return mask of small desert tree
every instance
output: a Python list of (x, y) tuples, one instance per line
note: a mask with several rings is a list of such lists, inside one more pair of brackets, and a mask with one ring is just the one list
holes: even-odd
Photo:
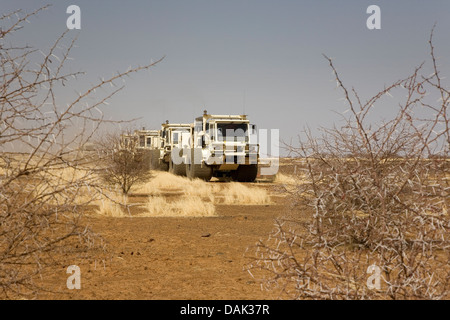
[(151, 177), (150, 166), (150, 158), (145, 149), (139, 148), (139, 140), (137, 136), (128, 131), (118, 135), (107, 135), (98, 143), (102, 166), (100, 170), (100, 175), (103, 181), (110, 186), (119, 186), (123, 194), (127, 195), (133, 185), (138, 183), (147, 181)]
[[(450, 222), (448, 212), (450, 187), (449, 183), (450, 153), (449, 110), (450, 92), (443, 84), (442, 77), (437, 67), (432, 39), (433, 31), (429, 39), (432, 75), (422, 75), (423, 65), (415, 69), (410, 76), (395, 82), (363, 103), (355, 89), (348, 90), (337, 73), (332, 60), (326, 57), (334, 74), (338, 87), (342, 90), (349, 111), (343, 115), (343, 125), (323, 130), (323, 136), (318, 138), (307, 131), (298, 146), (288, 145), (289, 150), (304, 161), (302, 179), (292, 196), (293, 212), (277, 221), (275, 230), (268, 240), (259, 242), (248, 270), (254, 275), (258, 274), (268, 288), (278, 288), (285, 297), (297, 299), (437, 299), (449, 298), (450, 260), (449, 232)], [(395, 117), (374, 124), (368, 116), (388, 96), (404, 97), (400, 102)], [(309, 210), (313, 210), (311, 217), (304, 217)], [(378, 277), (379, 281), (370, 282)]]
[(97, 191), (101, 191), (95, 171), (95, 163), (92, 158), (83, 155), (83, 148), (104, 122), (100, 108), (110, 98), (123, 88), (115, 83), (133, 73), (152, 67), (156, 63), (129, 69), (125, 72), (116, 74), (108, 79), (102, 79), (86, 90), (81, 92), (69, 103), (63, 102), (56, 94), (83, 74), (67, 72), (65, 66), (75, 42), (65, 31), (49, 49), (40, 50), (20, 45), (20, 29), (34, 16), (45, 8), (26, 14), (19, 10), (0, 17), (0, 211), (0, 296), (5, 298), (36, 294), (41, 287), (35, 280), (36, 275), (42, 274), (60, 262), (59, 253), (74, 254), (80, 257), (86, 254), (96, 254), (91, 249), (102, 249), (102, 242), (81, 222), (84, 205), (94, 198)]

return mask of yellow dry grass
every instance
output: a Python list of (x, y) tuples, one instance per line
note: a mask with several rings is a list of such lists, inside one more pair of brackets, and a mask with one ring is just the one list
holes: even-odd
[(235, 182), (225, 183), (219, 183), (207, 182), (197, 179), (191, 180), (185, 177), (177, 176), (171, 174), (167, 172), (157, 172), (152, 180), (147, 183), (134, 188), (132, 192), (147, 194), (151, 196), (160, 196), (169, 193), (177, 193), (183, 195), (183, 199), (195, 198), (199, 198), (204, 201), (219, 204), (253, 205), (270, 204), (270, 197), (268, 193), (265, 189), (259, 188), (254, 186), (250, 187), (244, 184)]
[(235, 204), (244, 205), (264, 205), (270, 203), (270, 197), (265, 189), (257, 188), (255, 187), (251, 188), (243, 184), (235, 182), (230, 182), (224, 186), (222, 191), (220, 193), (221, 197), (217, 197), (216, 203), (231, 205)]
[(276, 177), (275, 178), (274, 183), (279, 184), (296, 185), (300, 182), (294, 176), (281, 173), (277, 173)]
[(38, 197), (42, 197), (43, 200), (53, 205), (58, 205), (68, 203), (78, 205), (85, 205), (101, 199), (100, 197), (92, 185), (98, 182), (98, 177), (92, 171), (88, 170), (69, 167), (64, 168), (56, 168), (37, 174), (36, 177), (39, 178), (33, 185), (33, 194)]
[(155, 172), (150, 182), (132, 187), (131, 192), (138, 193), (142, 193), (154, 196), (155, 195), (159, 195), (166, 192), (181, 191), (184, 185), (188, 179), (184, 177), (174, 175), (167, 172)]
[[(207, 182), (197, 179), (191, 180), (185, 177), (176, 176), (167, 172), (155, 172), (154, 177), (147, 183), (134, 187), (131, 192), (148, 195), (149, 199), (145, 206), (146, 212), (138, 216), (156, 217), (207, 217), (216, 216), (215, 205), (261, 205), (271, 203), (269, 193), (264, 189), (235, 182), (227, 183), (219, 183)], [(168, 198), (176, 198), (174, 201)], [(174, 197), (167, 197), (170, 195)]]
[[(49, 196), (47, 201), (53, 204), (64, 203), (73, 203), (79, 205), (94, 205), (98, 207), (94, 212), (96, 214), (111, 217), (128, 217), (129, 213), (126, 208), (127, 202), (127, 197), (122, 194), (119, 189), (112, 189), (102, 185), (98, 176), (88, 169), (83, 169), (67, 167), (66, 168), (54, 169), (46, 173), (42, 180), (38, 192), (45, 193), (49, 193), (52, 189), (56, 189), (66, 185), (73, 186), (73, 191), (69, 189), (57, 194)], [(98, 185), (98, 187), (88, 186), (91, 184)]]
[(184, 196), (174, 201), (169, 201), (164, 197), (156, 196), (154, 197), (150, 197), (145, 207), (148, 211), (139, 215), (139, 216), (152, 217), (209, 217), (216, 216), (215, 208), (213, 203), (204, 200), (200, 197), (196, 196)]
[[(261, 205), (271, 203), (269, 194), (265, 189), (236, 182), (222, 183), (206, 182), (198, 179), (192, 180), (165, 172), (155, 172), (153, 178), (147, 183), (132, 187), (131, 193), (148, 195), (148, 201), (140, 206), (147, 212), (138, 215), (151, 217), (164, 216), (206, 217), (216, 215), (215, 205)], [(94, 205), (98, 207), (93, 212), (94, 214), (111, 217), (126, 217), (131, 215), (127, 209), (128, 201), (118, 190), (111, 190), (98, 183), (95, 189), (87, 184), (75, 183), (87, 180), (91, 183), (100, 182), (99, 178), (90, 170), (81, 170), (68, 167), (51, 170), (41, 177), (40, 182), (33, 186), (33, 194), (43, 195), (44, 201), (53, 204), (74, 203), (78, 205)], [(69, 186), (67, 190), (56, 192), (62, 186)]]
[(98, 205), (98, 209), (95, 212), (95, 214), (110, 217), (121, 218), (130, 216), (125, 208), (128, 202), (127, 197), (117, 192), (110, 191), (110, 192), (102, 194), (98, 200), (95, 200), (92, 204)]
[(111, 217), (119, 218), (128, 216), (130, 215), (126, 214), (121, 205), (117, 203), (113, 202), (109, 200), (101, 199), (103, 200), (99, 200), (98, 208), (95, 212), (96, 214), (104, 216)]

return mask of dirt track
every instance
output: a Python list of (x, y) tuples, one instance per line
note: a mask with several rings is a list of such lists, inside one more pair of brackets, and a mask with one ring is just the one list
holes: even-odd
[[(37, 298), (44, 299), (268, 299), (274, 298), (267, 292), (261, 290), (260, 285), (243, 268), (248, 261), (244, 256), (247, 248), (253, 245), (260, 239), (264, 239), (272, 229), (274, 220), (283, 211), (284, 201), (272, 193), (272, 205), (216, 205), (218, 217), (195, 218), (183, 217), (178, 218), (160, 217), (131, 217), (124, 218), (102, 217), (89, 217), (89, 225), (107, 241), (112, 257), (105, 265), (100, 261), (92, 261), (88, 264), (69, 261), (66, 263), (79, 265), (81, 269), (81, 290), (67, 290), (66, 285), (67, 277), (66, 266), (55, 271), (52, 277), (44, 280), (50, 282), (55, 293), (43, 293)], [(254, 186), (270, 189), (270, 185), (259, 184)]]

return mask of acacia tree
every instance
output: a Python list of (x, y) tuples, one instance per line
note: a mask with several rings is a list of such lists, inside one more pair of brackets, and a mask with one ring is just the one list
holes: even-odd
[(138, 147), (141, 145), (137, 135), (133, 135), (129, 130), (119, 135), (112, 134), (106, 135), (98, 144), (102, 168), (99, 169), (100, 175), (105, 183), (111, 186), (119, 186), (123, 194), (126, 196), (134, 184), (147, 181), (151, 177), (150, 166), (150, 160), (149, 153), (144, 149)]
[(60, 253), (82, 256), (91, 255), (103, 249), (103, 243), (82, 222), (83, 205), (89, 203), (94, 198), (97, 191), (101, 191), (91, 158), (84, 156), (82, 150), (105, 121), (99, 108), (124, 87), (116, 84), (123, 78), (137, 72), (151, 68), (159, 61), (120, 72), (107, 79), (102, 79), (88, 89), (81, 92), (69, 103), (62, 103), (57, 94), (64, 86), (69, 87), (83, 72), (67, 72), (65, 67), (76, 39), (69, 36), (66, 30), (49, 49), (35, 49), (19, 44), (19, 30), (34, 16), (47, 7), (29, 13), (24, 13), (20, 10), (0, 16), (0, 238), (0, 296), (5, 297), (15, 297), (19, 295), (34, 295), (43, 287), (33, 280), (59, 262)]
[[(292, 194), (292, 213), (276, 221), (276, 229), (267, 240), (258, 242), (248, 270), (260, 279), (267, 288), (278, 289), (282, 297), (301, 299), (440, 299), (449, 297), (450, 261), (449, 231), (450, 221), (448, 213), (450, 184), (448, 175), (450, 154), (449, 110), (450, 92), (444, 85), (436, 63), (432, 32), (429, 40), (432, 74), (424, 75), (424, 65), (415, 68), (411, 75), (393, 83), (366, 101), (361, 100), (355, 88), (347, 89), (335, 68), (332, 60), (326, 57), (334, 74), (338, 87), (342, 90), (349, 112), (342, 115), (344, 125), (325, 130), (319, 139), (307, 131), (300, 141), (300, 146), (286, 145), (292, 154), (300, 158), (303, 164), (298, 186)], [(368, 116), (388, 95), (402, 97), (395, 116), (380, 123), (373, 123)], [(379, 283), (371, 283), (374, 272), (379, 272)], [(314, 213), (309, 217), (304, 217), (308, 209)]]

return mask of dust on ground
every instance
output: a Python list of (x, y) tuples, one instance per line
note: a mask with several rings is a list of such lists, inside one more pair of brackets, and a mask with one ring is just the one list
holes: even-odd
[[(246, 251), (261, 239), (265, 239), (274, 227), (274, 220), (286, 211), (287, 201), (275, 183), (248, 183), (244, 185), (254, 191), (264, 189), (270, 197), (270, 202), (265, 204), (231, 204), (216, 200), (214, 215), (209, 217), (156, 217), (142, 216), (142, 206), (133, 207), (131, 214), (124, 217), (117, 217), (95, 214), (85, 216), (85, 222), (107, 242), (110, 258), (105, 261), (92, 259), (88, 261), (72, 261), (67, 257), (67, 265), (58, 267), (53, 273), (42, 280), (52, 291), (39, 293), (38, 299), (161, 299), (165, 300), (194, 299), (232, 300), (237, 299), (274, 299), (273, 293), (262, 290), (260, 285), (243, 267), (249, 262)], [(81, 290), (68, 290), (66, 283), (68, 276), (66, 270), (69, 265), (78, 265), (81, 270)], [(137, 192), (127, 198), (130, 203), (145, 204), (149, 197), (144, 194)], [(167, 190), (158, 196), (174, 197), (178, 193)], [(206, 183), (215, 188), (222, 183), (217, 181)]]

